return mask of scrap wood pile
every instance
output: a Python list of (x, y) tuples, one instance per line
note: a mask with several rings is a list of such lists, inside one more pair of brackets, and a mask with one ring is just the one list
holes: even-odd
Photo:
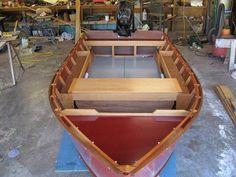
[(229, 86), (223, 85), (218, 85), (215, 87), (215, 91), (219, 97), (224, 106), (232, 120), (236, 127), (236, 98), (232, 92), (228, 87)]

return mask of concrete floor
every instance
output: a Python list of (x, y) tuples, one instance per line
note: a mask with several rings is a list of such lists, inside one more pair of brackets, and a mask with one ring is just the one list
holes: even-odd
[[(59, 44), (60, 50), (55, 49), (53, 46), (44, 47), (43, 54), (32, 57), (23, 59), (24, 64), (27, 69), (23, 75), (17, 64), (15, 64), (16, 72), (19, 78), (17, 86), (4, 90), (0, 92), (0, 154), (4, 155), (4, 160), (0, 162), (0, 177), (75, 177), (73, 176), (86, 177), (91, 176), (86, 173), (54, 173), (54, 167), (55, 161), (59, 146), (60, 137), (62, 129), (51, 110), (48, 100), (48, 86), (55, 72), (73, 45), (71, 41), (67, 41)], [(186, 47), (179, 47), (180, 51), (188, 61), (200, 80), (204, 91), (204, 103), (199, 117), (190, 130), (183, 136), (176, 149), (177, 155), (177, 177), (236, 177), (236, 129), (213, 90), (214, 85), (219, 84), (228, 84), (236, 95), (236, 81), (231, 78), (226, 66), (218, 59), (197, 56)], [(6, 52), (0, 55), (0, 89), (6, 86), (10, 80), (9, 68)], [(10, 159), (6, 156), (9, 149), (18, 146), (22, 155), (17, 159)]]

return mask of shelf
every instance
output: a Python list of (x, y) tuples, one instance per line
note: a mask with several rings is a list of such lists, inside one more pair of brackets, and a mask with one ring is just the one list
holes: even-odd
[(104, 20), (100, 20), (98, 21), (83, 21), (82, 24), (85, 25), (91, 25), (98, 24), (96, 25), (101, 24), (101, 25), (104, 24), (116, 24), (116, 21), (108, 21), (108, 22)]
[[(63, 24), (59, 22), (53, 22), (53, 26), (67, 25), (74, 26), (75, 26), (75, 22), (66, 22), (66, 24)], [(5, 22), (4, 24), (11, 26), (14, 26), (15, 24), (15, 22)], [(18, 22), (18, 26), (20, 27), (25, 26), (25, 23), (23, 22)], [(30, 26), (34, 24), (30, 22), (27, 22), (27, 26), (28, 25)]]
[(31, 11), (30, 8), (33, 9), (41, 8), (46, 7), (51, 9), (51, 10), (75, 10), (75, 6), (73, 5), (72, 7), (71, 5), (69, 9), (66, 7), (68, 6), (63, 5), (65, 6), (40, 6), (28, 7), (24, 6), (8, 7), (0, 7), (0, 11), (5, 12), (16, 12), (21, 11), (19, 12), (24, 11)]
[[(117, 10), (118, 8), (118, 6), (117, 5), (113, 5), (99, 4), (89, 4), (91, 5), (87, 4), (83, 4), (85, 5), (81, 5), (81, 9), (83, 10), (86, 9), (90, 9), (105, 10)], [(134, 9), (135, 13), (139, 13), (140, 12), (140, 8), (136, 8)]]
[(180, 17), (181, 18), (175, 19), (174, 20), (174, 21), (179, 22), (184, 21), (182, 20), (193, 22), (203, 22), (203, 20), (189, 20), (188, 18), (188, 20), (184, 18), (184, 19)]
[(204, 9), (208, 7), (205, 6), (200, 6), (196, 7), (190, 6), (174, 6), (177, 8), (192, 9)]

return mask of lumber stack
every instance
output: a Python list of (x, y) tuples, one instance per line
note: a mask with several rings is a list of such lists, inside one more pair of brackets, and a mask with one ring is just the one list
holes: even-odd
[(236, 127), (236, 98), (232, 92), (228, 87), (229, 86), (223, 85), (218, 85), (215, 87), (215, 91), (219, 97), (224, 106), (232, 120)]

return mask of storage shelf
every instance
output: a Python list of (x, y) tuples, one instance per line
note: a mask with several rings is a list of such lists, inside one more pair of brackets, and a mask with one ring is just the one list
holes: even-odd
[(101, 20), (97, 21), (83, 21), (82, 24), (87, 25), (101, 24), (116, 24), (116, 21), (110, 21)]
[(68, 6), (62, 5), (64, 6), (40, 6), (28, 7), (24, 6), (8, 7), (0, 7), (0, 11), (5, 12), (16, 12), (20, 11), (18, 12), (25, 11), (32, 11), (28, 8), (34, 9), (46, 7), (46, 8), (50, 8), (52, 10), (71, 10), (75, 10), (75, 6), (73, 5), (72, 7), (71, 5), (69, 9), (66, 7)]
[(208, 7), (205, 6), (200, 6), (196, 7), (190, 6), (176, 6), (176, 8), (180, 8), (189, 9), (204, 9)]

